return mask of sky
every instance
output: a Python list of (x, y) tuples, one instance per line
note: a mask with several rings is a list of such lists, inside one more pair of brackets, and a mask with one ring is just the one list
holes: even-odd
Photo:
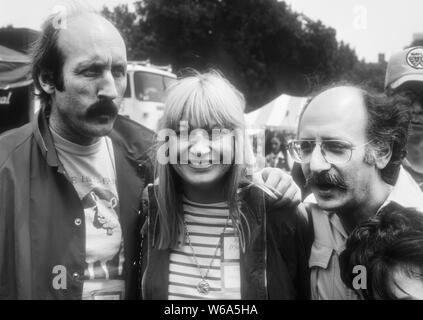
[(389, 0), (389, 1), (377, 0), (286, 0), (293, 10), (298, 12), (303, 13), (313, 20), (320, 20), (327, 26), (334, 28), (337, 33), (337, 39), (345, 42), (355, 49), (358, 56), (369, 62), (377, 62), (379, 53), (384, 53), (387, 60), (395, 52), (402, 49), (406, 46), (410, 45), (413, 39), (413, 34), (418, 33), (423, 34), (423, 0)]
[[(412, 42), (414, 33), (423, 33), (423, 0), (392, 0), (388, 1), (374, 0), (284, 0), (295, 11), (304, 14), (314, 20), (320, 20), (326, 25), (336, 30), (338, 40), (348, 43), (356, 52), (360, 59), (364, 58), (368, 62), (377, 62), (379, 53), (384, 53), (387, 60), (393, 52), (400, 50)], [(11, 24), (15, 27), (26, 27), (39, 30), (43, 20), (49, 13), (53, 12), (55, 6), (59, 5), (64, 1), (50, 0), (42, 0), (38, 1), (28, 0), (0, 0), (0, 27)], [(131, 4), (134, 0), (90, 0), (89, 2), (92, 7), (100, 9), (104, 5), (112, 8), (118, 4), (125, 3)]]

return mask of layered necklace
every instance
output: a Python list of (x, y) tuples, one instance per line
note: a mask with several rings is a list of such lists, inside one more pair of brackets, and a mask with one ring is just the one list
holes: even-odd
[[(197, 285), (197, 290), (200, 294), (205, 295), (209, 294), (210, 289), (210, 285), (208, 281), (206, 280), (207, 276), (216, 257), (219, 247), (220, 246), (222, 241), (222, 237), (219, 237), (219, 240), (215, 248), (213, 256), (205, 273), (203, 275), (203, 270), (197, 259), (194, 248), (193, 247), (191, 243), (191, 239), (186, 222), (184, 221), (184, 225), (186, 234), (186, 238), (189, 246), (191, 248), (192, 254), (192, 258), (198, 269), (200, 274), (201, 279)], [(228, 216), (225, 225), (221, 233), (222, 234), (224, 233), (228, 225), (229, 219), (229, 214)]]

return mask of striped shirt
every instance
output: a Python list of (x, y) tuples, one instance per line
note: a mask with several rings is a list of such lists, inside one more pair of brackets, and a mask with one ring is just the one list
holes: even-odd
[[(235, 233), (231, 219), (228, 219), (229, 211), (227, 203), (201, 204), (184, 199), (183, 203), (184, 217), (190, 237), (192, 249), (186, 238), (184, 244), (171, 251), (169, 269), (169, 300), (178, 299), (240, 299), (239, 245), (239, 240)], [(207, 275), (206, 279), (210, 286), (208, 295), (200, 294), (197, 288), (198, 283), (202, 280), (201, 275)], [(193, 257), (193, 249), (201, 269), (201, 273)], [(207, 271), (214, 256), (213, 262), (208, 272)], [(216, 246), (219, 244), (216, 253)]]

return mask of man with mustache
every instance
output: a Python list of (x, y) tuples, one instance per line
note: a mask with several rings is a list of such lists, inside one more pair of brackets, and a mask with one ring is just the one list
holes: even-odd
[[(137, 279), (139, 200), (141, 190), (149, 180), (150, 166), (146, 152), (151, 144), (153, 133), (125, 118), (117, 116), (126, 87), (126, 73), (127, 63), (125, 43), (116, 28), (101, 16), (84, 8), (75, 7), (66, 12), (66, 16), (52, 15), (44, 23), (40, 37), (33, 47), (33, 77), (35, 86), (38, 90), (42, 106), (32, 123), (6, 133), (0, 140), (0, 279), (0, 299), (113, 299), (136, 298)], [(93, 215), (105, 217), (107, 224), (114, 228), (99, 228)], [(65, 23), (58, 23), (59, 16)], [(81, 200), (94, 199), (90, 203)]]
[[(65, 15), (57, 14), (51, 16), (43, 26), (41, 34), (33, 49), (33, 78), (43, 106), (31, 123), (8, 132), (0, 137), (0, 299), (136, 299), (138, 292), (139, 255), (140, 249), (140, 228), (144, 221), (140, 206), (142, 190), (153, 179), (148, 152), (153, 140), (153, 132), (126, 118), (117, 115), (126, 87), (127, 60), (125, 43), (116, 28), (100, 15), (84, 8), (75, 7), (68, 10)], [(257, 178), (262, 179), (280, 195), (275, 205), (283, 205), (286, 199), (296, 201), (297, 189), (280, 170), (265, 170)]]
[(415, 207), (423, 211), (423, 195), (416, 183), (401, 166), (401, 161), (404, 157), (410, 119), (408, 109), (409, 101), (399, 96), (393, 97), (375, 94), (355, 86), (336, 86), (321, 92), (311, 99), (301, 114), (297, 135), (298, 140), (291, 141), (289, 145), (290, 153), (295, 161), (301, 163), (301, 167), (312, 194), (304, 200), (309, 222), (313, 225), (314, 241), (312, 245), (309, 266), (311, 270), (311, 290), (313, 299), (357, 299), (355, 293), (344, 285), (341, 279), (338, 259), (345, 246), (348, 235), (361, 222), (376, 214), (386, 204), (393, 200), (406, 207)]

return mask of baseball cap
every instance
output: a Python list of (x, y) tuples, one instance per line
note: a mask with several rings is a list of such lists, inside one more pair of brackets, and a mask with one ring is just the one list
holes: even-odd
[(401, 85), (407, 82), (412, 81), (419, 81), (423, 82), (423, 46), (418, 46), (405, 49), (392, 55), (389, 61), (387, 66), (387, 70), (385, 80), (385, 90), (389, 87), (392, 89), (396, 89)]

